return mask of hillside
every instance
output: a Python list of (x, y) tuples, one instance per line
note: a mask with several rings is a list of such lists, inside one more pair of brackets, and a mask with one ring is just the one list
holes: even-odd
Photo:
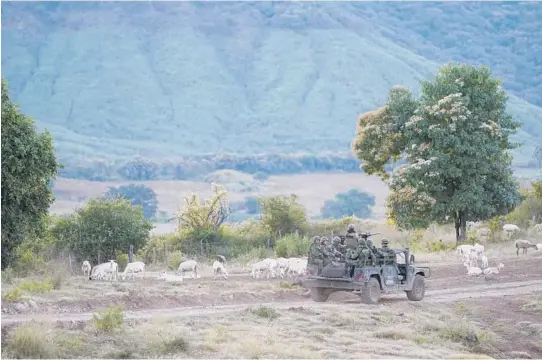
[(390, 85), (401, 84), (417, 89), (420, 79), (427, 78), (436, 71), (438, 64), (452, 60), (489, 64), (511, 94), (508, 110), (525, 124), (516, 137), (526, 145), (516, 152), (515, 165), (529, 163), (534, 146), (542, 139), (541, 61), (542, 7), (534, 3), (372, 3), (164, 2), (10, 2), (2, 4), (2, 75), (8, 79), (13, 100), (21, 105), (22, 110), (52, 131), (61, 160), (99, 158), (109, 160), (137, 155), (158, 159), (206, 153), (227, 152), (242, 154), (347, 151), (354, 134), (356, 116), (383, 103)]

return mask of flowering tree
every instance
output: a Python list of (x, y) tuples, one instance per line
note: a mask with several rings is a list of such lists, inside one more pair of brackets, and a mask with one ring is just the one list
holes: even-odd
[[(512, 119), (506, 112), (506, 93), (500, 89), (500, 81), (492, 78), (489, 69), (482, 67), (477, 68), (467, 65), (450, 64), (442, 68), (432, 82), (423, 82), (421, 96), (416, 100), (408, 90), (401, 88), (392, 88), (389, 93), (387, 104), (378, 110), (362, 115), (358, 121), (357, 135), (353, 144), (353, 152), (364, 162), (363, 169), (369, 174), (377, 174), (387, 180), (391, 191), (388, 201), (389, 217), (401, 228), (423, 228), (434, 222), (441, 223), (454, 222), (457, 242), (466, 240), (466, 222), (484, 220), (499, 214), (505, 214), (518, 204), (520, 199), (517, 185), (512, 178), (510, 150), (518, 145), (509, 142), (509, 136), (515, 133), (520, 124)], [(385, 172), (384, 165), (391, 160), (397, 161), (402, 155), (408, 163), (397, 168), (391, 175)]]

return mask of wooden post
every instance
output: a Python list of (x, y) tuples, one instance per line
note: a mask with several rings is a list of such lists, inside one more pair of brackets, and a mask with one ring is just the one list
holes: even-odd
[(132, 244), (129, 247), (129, 251), (128, 255), (129, 259), (129, 263), (132, 263), (133, 261), (133, 252), (134, 248)]
[(68, 258), (70, 273), (72, 275), (74, 274), (72, 264), (72, 259), (71, 254), (69, 254)]
[(168, 253), (167, 244), (168, 243), (164, 244), (164, 257), (166, 268), (168, 265)]

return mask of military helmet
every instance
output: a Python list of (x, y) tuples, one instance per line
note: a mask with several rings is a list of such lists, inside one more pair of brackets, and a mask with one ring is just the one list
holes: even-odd
[(371, 239), (367, 239), (366, 242), (367, 246), (374, 246), (373, 241)]
[(382, 246), (388, 246), (389, 242), (388, 239), (384, 238), (383, 238), (381, 242)]
[(313, 242), (317, 242), (320, 241), (320, 237), (318, 236), (314, 236), (312, 239)]
[(326, 237), (321, 237), (321, 244), (327, 243), (328, 242), (328, 238)]
[(332, 241), (334, 243), (340, 243), (341, 239), (339, 238), (341, 237), (335, 236)]
[(353, 231), (351, 230), (355, 230), (355, 228), (354, 224), (349, 224), (348, 226), (348, 230)]

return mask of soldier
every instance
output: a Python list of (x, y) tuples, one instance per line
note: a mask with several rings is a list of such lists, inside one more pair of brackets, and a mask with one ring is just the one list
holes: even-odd
[(376, 247), (374, 245), (371, 239), (368, 239), (366, 240), (367, 248), (369, 251), (369, 259), (372, 263), (373, 266), (376, 265), (376, 261), (378, 253), (378, 251)]
[(383, 238), (381, 243), (383, 247), (379, 250), (383, 255), (384, 253), (384, 263), (386, 264), (391, 262), (392, 263), (394, 262), (395, 256), (396, 256), (394, 251), (388, 247), (389, 243), (388, 239), (384, 238)]
[(332, 242), (332, 246), (335, 252), (339, 258), (339, 262), (340, 261), (344, 260), (346, 251), (346, 245), (341, 244), (341, 240), (338, 236), (334, 237)]
[(354, 224), (349, 224), (346, 233), (346, 237), (357, 237), (357, 232), (356, 232)]
[(351, 252), (347, 253), (347, 257), (345, 261), (345, 270), (348, 277), (352, 277), (352, 272), (355, 265), (364, 266), (366, 259), (370, 254), (368, 249), (364, 238), (363, 237), (358, 240), (358, 246)]
[(323, 255), (320, 246), (320, 237), (316, 236), (314, 236), (312, 240), (312, 242), (309, 249), (308, 260), (308, 264), (315, 265), (319, 266), (318, 267), (318, 272), (319, 274), (323, 266)]
[(331, 253), (329, 247), (328, 238), (326, 237), (322, 237), (320, 243), (320, 249), (323, 256), (323, 266), (327, 266), (331, 261)]

